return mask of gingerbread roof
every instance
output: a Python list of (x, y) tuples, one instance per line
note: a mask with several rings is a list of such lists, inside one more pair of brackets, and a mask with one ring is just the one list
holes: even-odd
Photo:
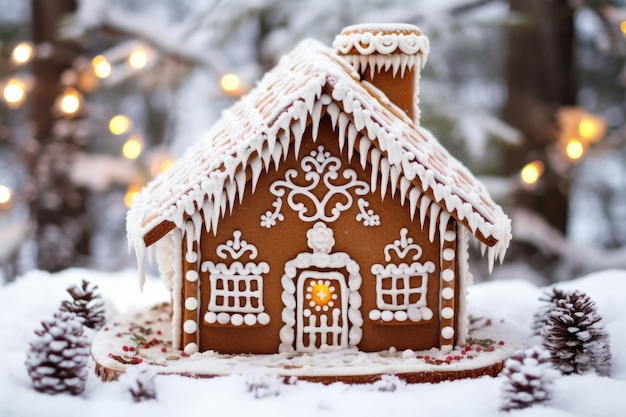
[(462, 224), (487, 247), (491, 266), (496, 259), (503, 259), (511, 237), (511, 221), (492, 200), (483, 184), (460, 162), (448, 153), (429, 131), (415, 124), (379, 90), (369, 83), (361, 81), (359, 75), (350, 64), (331, 49), (314, 40), (305, 40), (264, 76), (257, 86), (228, 109), (199, 143), (180, 158), (171, 169), (152, 180), (135, 198), (127, 217), (128, 240), (142, 260), (145, 247), (157, 241), (175, 227), (183, 228), (185, 221), (195, 213), (201, 213), (207, 230), (215, 230), (228, 208), (243, 200), (246, 181), (251, 180), (253, 191), (263, 168), (269, 169), (271, 162), (278, 166), (290, 150), (298, 154), (303, 133), (310, 124), (315, 138), (320, 118), (325, 114), (330, 115), (341, 148), (347, 148), (349, 158), (358, 153), (363, 165), (369, 161), (377, 175), (372, 175), (372, 190), (376, 190), (377, 178), (382, 182), (379, 188), (384, 197), (388, 184), (394, 194), (398, 188), (403, 202), (408, 197), (413, 214), (418, 203), (409, 189), (416, 188)]

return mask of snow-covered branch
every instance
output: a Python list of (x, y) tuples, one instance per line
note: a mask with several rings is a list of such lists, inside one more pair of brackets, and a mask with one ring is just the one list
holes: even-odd
[(601, 270), (618, 268), (626, 270), (626, 247), (607, 249), (600, 247), (577, 244), (569, 241), (557, 230), (551, 226), (537, 214), (523, 209), (516, 209), (510, 212), (513, 226), (514, 242), (524, 242), (532, 245), (537, 248), (540, 252), (557, 258), (557, 265), (554, 271), (553, 278), (559, 281)]

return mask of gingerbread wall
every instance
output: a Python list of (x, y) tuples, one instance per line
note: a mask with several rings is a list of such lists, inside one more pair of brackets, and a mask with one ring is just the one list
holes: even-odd
[[(336, 220), (323, 222), (334, 234), (333, 253), (344, 252), (360, 266), (361, 285), (358, 291), (361, 297), (362, 335), (357, 346), (362, 351), (380, 351), (392, 346), (398, 349), (426, 349), (440, 345), (440, 234), (435, 232), (433, 241), (428, 240), (429, 220), (427, 215), (423, 229), (419, 221), (419, 213), (411, 220), (408, 201), (401, 205), (398, 192), (392, 199), (389, 189), (383, 201), (379, 188), (369, 191), (366, 195), (356, 196), (356, 187), (349, 191), (353, 197), (352, 204), (340, 213)], [(262, 226), (262, 215), (270, 223), (267, 214), (276, 212), (277, 195), (270, 192), (271, 185), (286, 180), (288, 170), (294, 169), (298, 173), (290, 181), (303, 186), (311, 182), (304, 179), (301, 162), (305, 156), (318, 153), (320, 148), (341, 160), (342, 165), (335, 183), (345, 182), (341, 174), (347, 168), (354, 170), (359, 181), (370, 183), (371, 169), (369, 164), (362, 170), (356, 150), (349, 164), (346, 147), (340, 152), (336, 133), (332, 130), (328, 116), (321, 120), (317, 142), (313, 142), (309, 127), (303, 138), (298, 160), (294, 156), (292, 150), (276, 171), (273, 167), (260, 177), (253, 194), (250, 181), (246, 186), (246, 197), (221, 219), (216, 234), (203, 232), (200, 241), (201, 256), (198, 263), (183, 263), (183, 276), (190, 270), (198, 270), (198, 265), (234, 262), (261, 264), (266, 263), (268, 272), (262, 274), (263, 308), (269, 319), (268, 324), (231, 324), (209, 323), (204, 319), (211, 295), (207, 272), (200, 270), (198, 283), (185, 283), (182, 301), (198, 290), (199, 295), (198, 316), (200, 351), (213, 350), (223, 353), (277, 353), (281, 344), (280, 331), (285, 326), (282, 317), (285, 304), (283, 282), (286, 264), (301, 254), (313, 251), (307, 244), (307, 231), (319, 221), (303, 222), (287, 202), (287, 192), (282, 195), (281, 218), (274, 218), (272, 227)], [(407, 228), (406, 237), (423, 249), (418, 262), (433, 262), (433, 270), (429, 274), (427, 286), (427, 305), (432, 311), (432, 318), (418, 322), (371, 320), (370, 312), (377, 309), (376, 296), (376, 278), (372, 271), (372, 265), (408, 262), (399, 258), (391, 250), (391, 262), (385, 260), (385, 250), (387, 246), (401, 240), (402, 228)], [(244, 257), (236, 261), (226, 261), (217, 255), (226, 242), (232, 242), (236, 231), (240, 231), (240, 240), (254, 246), (257, 253), (253, 260)], [(364, 197), (368, 204), (366, 209), (379, 216), (380, 224), (365, 226), (363, 220), (356, 220), (360, 212), (356, 197)], [(347, 277), (350, 273), (344, 268), (327, 268), (317, 267), (311, 269), (324, 273), (335, 270)], [(309, 216), (315, 209), (303, 196), (294, 196), (294, 202), (302, 202), (308, 209)], [(319, 186), (313, 193), (320, 201), (324, 199), (327, 188)], [(342, 198), (338, 193), (326, 206), (330, 207)], [(346, 302), (340, 294), (335, 303)]]

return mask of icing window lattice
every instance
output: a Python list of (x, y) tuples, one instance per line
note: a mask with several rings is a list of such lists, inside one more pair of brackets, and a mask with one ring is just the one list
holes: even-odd
[(268, 324), (270, 319), (264, 308), (263, 301), (263, 275), (269, 273), (269, 265), (265, 262), (256, 263), (252, 262), (242, 263), (239, 259), (245, 256), (250, 260), (254, 260), (258, 254), (257, 248), (241, 238), (241, 231), (235, 230), (232, 238), (225, 243), (217, 246), (216, 255), (220, 258), (226, 260), (230, 258), (235, 261), (230, 264), (207, 261), (203, 262), (201, 266), (202, 272), (208, 272), (210, 295), (208, 304), (204, 319), (206, 323), (237, 326), (246, 325), (250, 326)]
[[(428, 274), (435, 271), (435, 264), (429, 260), (423, 263), (417, 262), (422, 255), (422, 248), (408, 236), (408, 228), (401, 228), (400, 233), (400, 239), (391, 244), (385, 245), (384, 252), (386, 265), (376, 264), (372, 266), (371, 271), (376, 277), (376, 299), (377, 309), (370, 310), (369, 317), (373, 321), (392, 322), (417, 322), (430, 320), (433, 316), (433, 312), (427, 304), (427, 292)], [(393, 254), (402, 261), (398, 264), (392, 264)]]
[(370, 185), (365, 181), (358, 179), (356, 171), (350, 168), (343, 168), (341, 160), (337, 157), (333, 156), (320, 145), (303, 158), (300, 165), (301, 170), (291, 169), (286, 171), (284, 180), (275, 180), (270, 187), (270, 192), (278, 198), (272, 203), (274, 209), (266, 211), (261, 217), (261, 226), (271, 228), (284, 219), (282, 212), (284, 198), (288, 207), (297, 213), (300, 220), (306, 222), (324, 221), (329, 223), (337, 220), (343, 212), (351, 208), (356, 198), (359, 212), (355, 218), (365, 226), (379, 226), (381, 217), (369, 208), (369, 203), (362, 197), (370, 192)]

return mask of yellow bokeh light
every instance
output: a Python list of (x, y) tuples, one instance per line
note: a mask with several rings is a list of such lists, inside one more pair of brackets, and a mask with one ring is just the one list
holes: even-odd
[(173, 158), (169, 158), (164, 160), (160, 163), (159, 168), (160, 172), (165, 172), (171, 168), (174, 163), (174, 159)]
[(72, 116), (76, 114), (80, 108), (81, 104), (81, 96), (79, 92), (73, 88), (69, 87), (64, 90), (59, 103), (59, 108), (64, 115), (68, 116)]
[(580, 159), (583, 155), (585, 150), (582, 142), (579, 139), (573, 138), (568, 141), (566, 148), (566, 153), (568, 157), (572, 160), (576, 160)]
[(623, 34), (626, 34), (626, 21), (622, 21), (620, 24), (620, 29)]
[(579, 124), (578, 129), (579, 133), (583, 139), (589, 139), (594, 137), (597, 131), (596, 124), (590, 119), (586, 118), (581, 120)]
[(138, 48), (133, 51), (130, 55), (128, 59), (129, 63), (131, 67), (136, 69), (140, 69), (145, 67), (148, 61), (148, 55), (144, 49)]
[(4, 206), (9, 205), (12, 199), (12, 189), (7, 186), (1, 185), (0, 186), (0, 206)]
[(116, 135), (120, 135), (123, 134), (129, 130), (132, 124), (131, 119), (124, 115), (117, 115), (110, 119), (109, 124), (109, 128), (111, 132)]
[(4, 99), (10, 107), (16, 107), (20, 105), (24, 100), (26, 95), (26, 88), (24, 84), (20, 80), (12, 79), (8, 81), (3, 89), (3, 97)]
[(520, 177), (523, 183), (528, 185), (532, 185), (536, 183), (542, 175), (544, 171), (544, 164), (540, 161), (534, 161), (525, 165), (520, 172)]
[(158, 175), (169, 170), (174, 163), (174, 159), (169, 156), (165, 157), (162, 157), (155, 160), (151, 163), (150, 168), (150, 172), (153, 177)]
[(141, 154), (143, 146), (141, 140), (135, 137), (132, 137), (127, 140), (123, 146), (122, 152), (124, 156), (129, 159), (135, 159)]
[(132, 185), (134, 186), (130, 186), (126, 193), (124, 198), (124, 202), (127, 208), (131, 208), (133, 200), (136, 195), (141, 191), (142, 187), (143, 186), (136, 185)]
[(99, 55), (94, 57), (92, 61), (92, 65), (94, 70), (95, 75), (99, 78), (103, 79), (109, 77), (112, 72), (112, 68), (108, 61), (107, 61), (105, 57)]
[(32, 59), (33, 55), (33, 47), (29, 43), (25, 42), (21, 42), (13, 49), (11, 57), (12, 62), (18, 65), (22, 65), (28, 62)]
[(233, 93), (237, 92), (241, 84), (240, 80), (238, 76), (234, 74), (225, 74), (221, 79), (220, 83), (223, 90), (228, 93)]

